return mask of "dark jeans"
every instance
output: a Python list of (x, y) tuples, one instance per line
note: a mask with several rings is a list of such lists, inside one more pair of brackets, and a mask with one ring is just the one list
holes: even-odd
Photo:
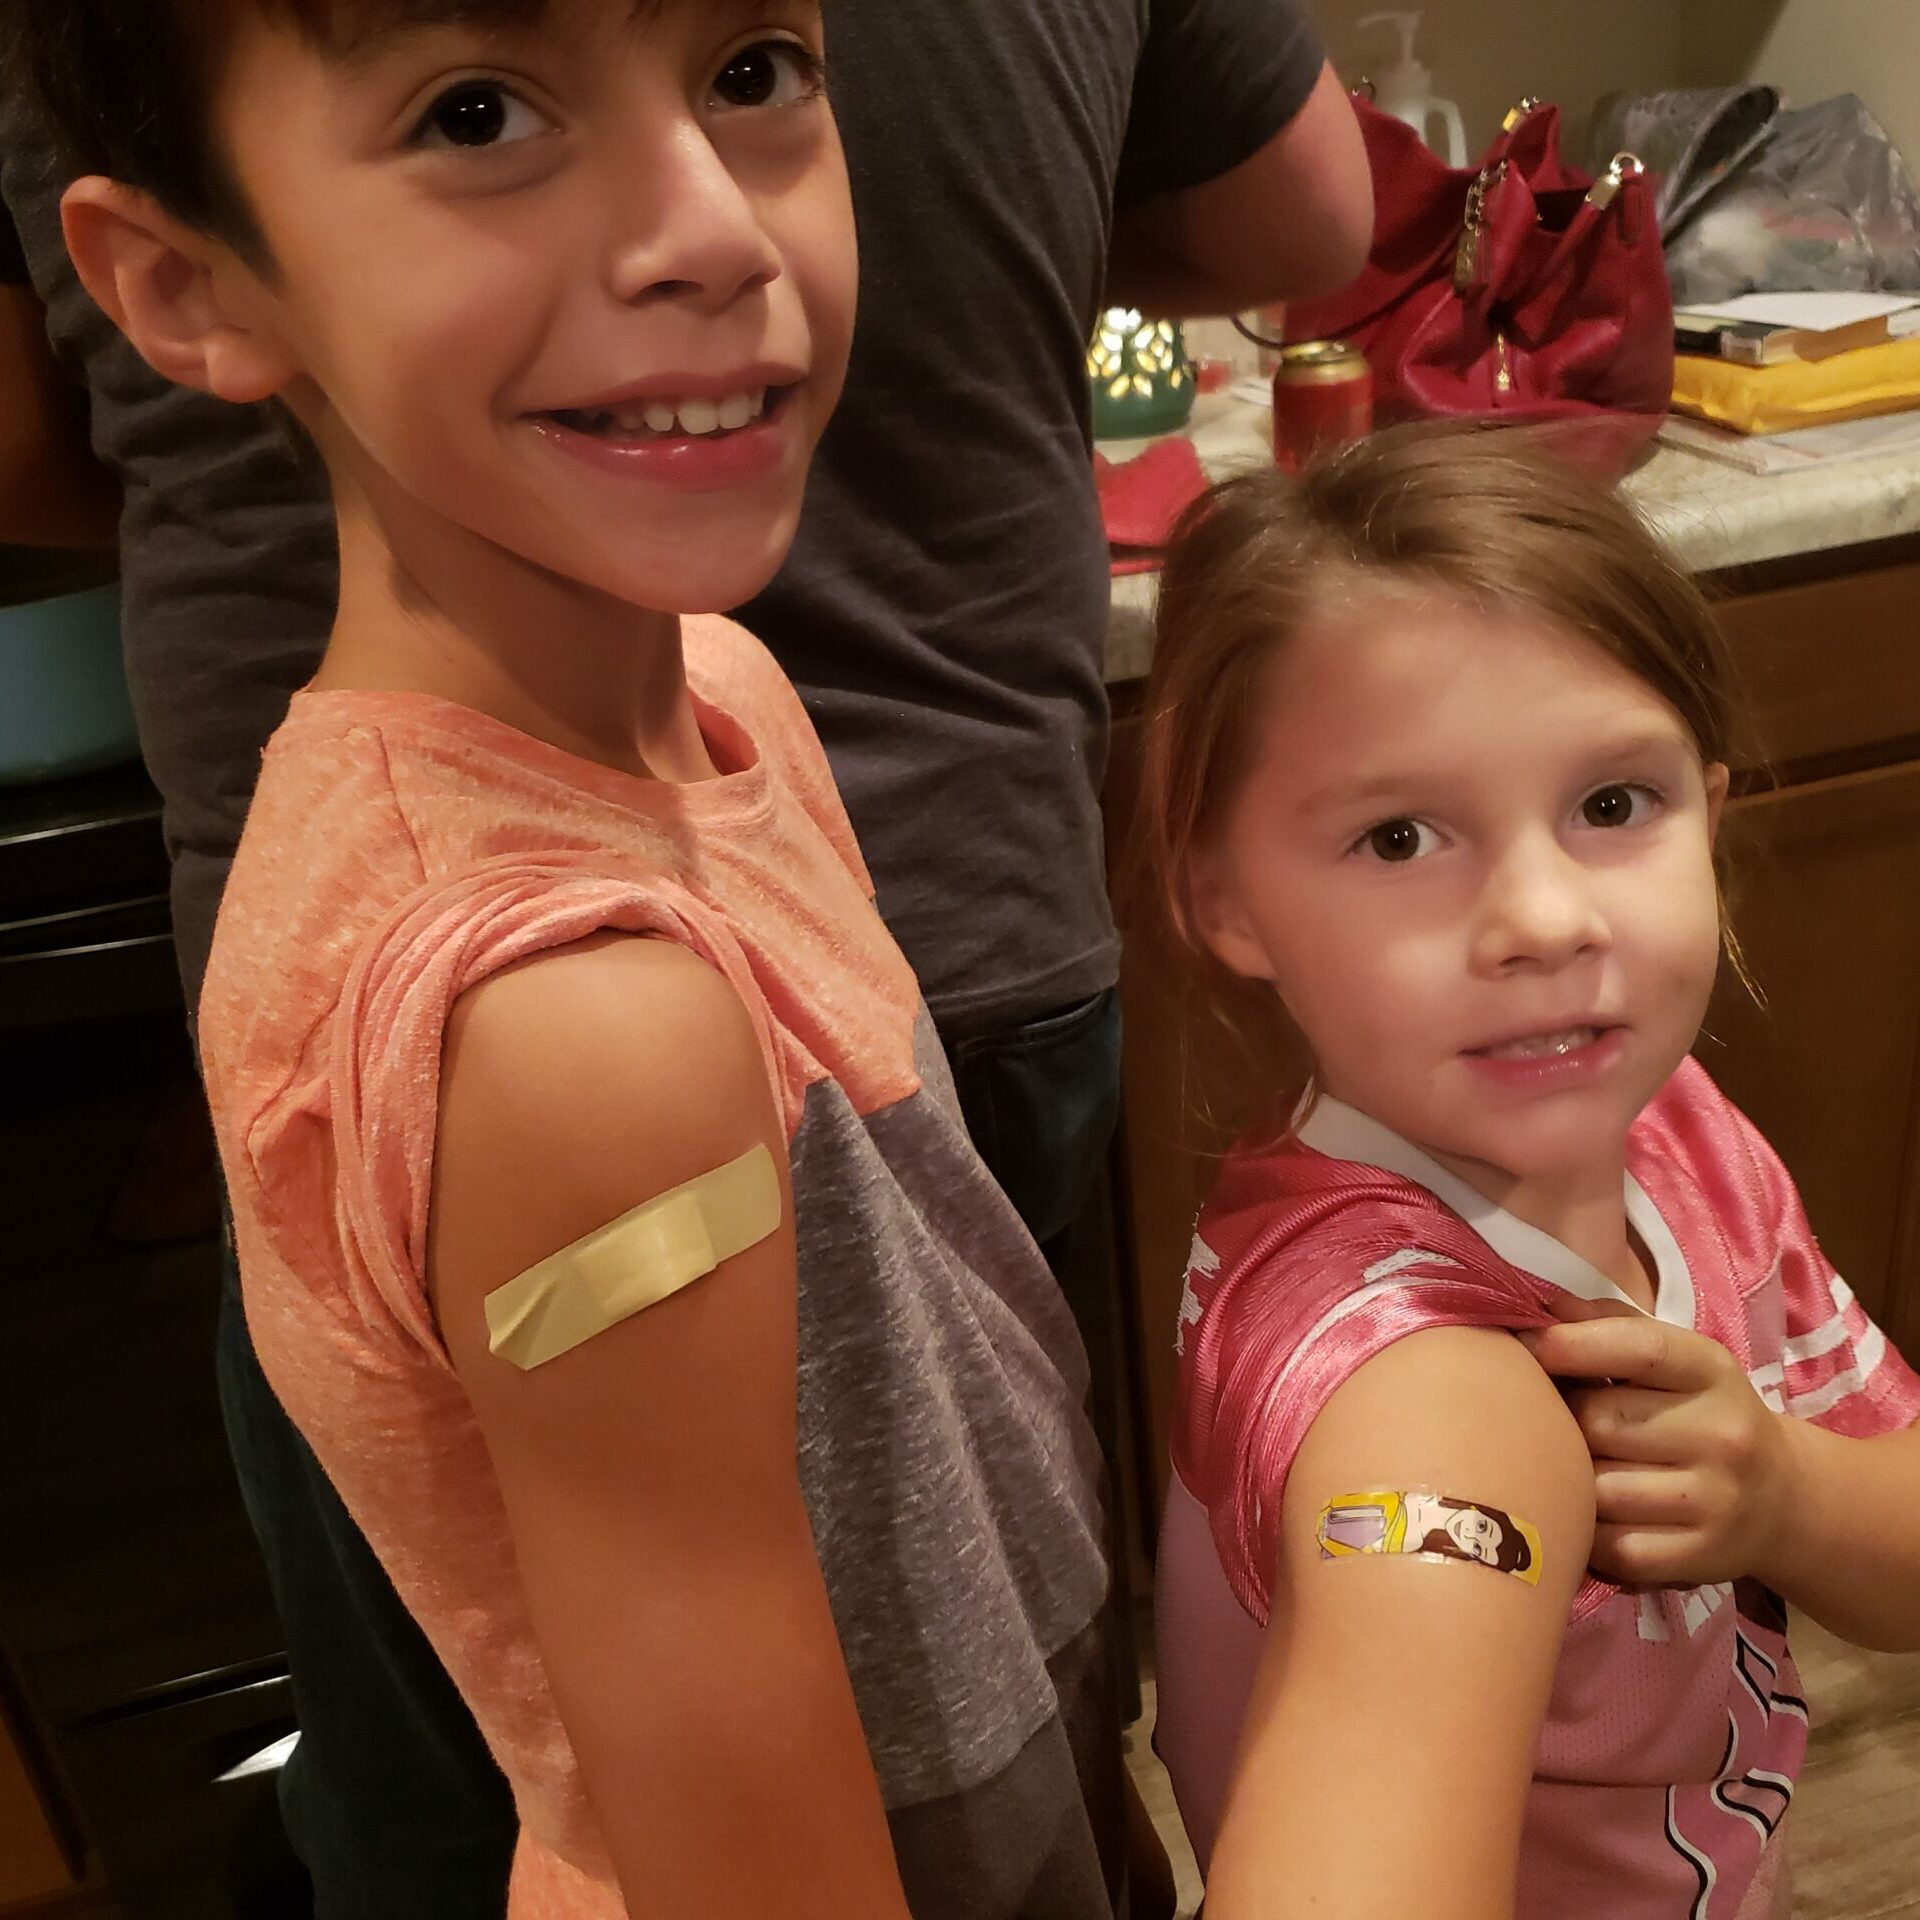
[[(1119, 1110), (1121, 1021), (1117, 991), (1109, 991), (1016, 1028), (944, 1041), (961, 1109), (976, 1149), (1023, 1219), (1065, 1287), (1075, 1230), (1105, 1168)], [(1103, 1302), (1089, 1302), (1086, 1317), (1076, 1305), (1076, 1319), (1104, 1327), (1112, 1322)]]
[[(221, 1404), (248, 1514), (261, 1545), (285, 1634), (302, 1739), (280, 1780), (287, 1830), (315, 1885), (315, 1920), (482, 1920), (502, 1914), (517, 1824), (508, 1788), (450, 1680), (264, 1378), (245, 1326), (236, 1270), (229, 1254), (217, 1346)], [(1103, 1171), (1118, 1105), (1119, 1025), (1117, 998), (1110, 993), (1022, 1028), (956, 1042), (949, 1049), (963, 1110), (981, 1152), (1059, 1273), (1094, 1360), (1094, 1419), (1111, 1466), (1120, 1377), (1118, 1304), (1108, 1262), (1080, 1257), (1078, 1223)]]
[(301, 1740), (280, 1778), (281, 1810), (288, 1834), (313, 1883), (315, 1920), (482, 1920), (503, 1915), (517, 1823), (509, 1788), (442, 1666), (263, 1376), (245, 1325), (234, 1263), (229, 1253), (217, 1341), (219, 1397), (244, 1501), (263, 1553), (285, 1636)]

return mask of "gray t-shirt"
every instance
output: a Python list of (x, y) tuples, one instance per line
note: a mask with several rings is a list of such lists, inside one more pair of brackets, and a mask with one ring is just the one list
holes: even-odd
[[(852, 169), (863, 251), (860, 325), (845, 399), (816, 461), (802, 533), (782, 578), (744, 614), (807, 698), (875, 876), (882, 909), (947, 1033), (993, 1031), (1101, 990), (1115, 979), (1118, 950), (1105, 892), (1098, 804), (1107, 719), (1100, 666), (1110, 587), (1089, 456), (1084, 348), (1100, 303), (1113, 206), (1212, 179), (1251, 155), (1300, 111), (1319, 69), (1320, 49), (1293, 0), (943, 0), (847, 0), (830, 15), (831, 82)], [(0, 193), (14, 212), (58, 352), (92, 396), (95, 443), (128, 489), (122, 544), (128, 666), (148, 764), (165, 797), (182, 971), (196, 997), (216, 909), (266, 739), (318, 659), (333, 599), (332, 525), (315, 477), (294, 462), (272, 421), (166, 385), (147, 370), (76, 286), (59, 241), (56, 181), (19, 127), (0, 123)]]

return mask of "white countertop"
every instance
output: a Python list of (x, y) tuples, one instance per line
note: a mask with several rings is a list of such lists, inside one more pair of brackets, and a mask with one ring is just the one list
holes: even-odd
[[(1662, 445), (1623, 482), (1627, 495), (1691, 570), (1706, 572), (1851, 546), (1920, 531), (1920, 456), (1910, 451), (1762, 478), (1701, 455)], [(1269, 408), (1222, 393), (1202, 399), (1188, 431), (1211, 479), (1270, 460)], [(1153, 612), (1160, 576), (1144, 573), (1115, 580), (1105, 673), (1110, 684), (1143, 678), (1151, 658)], [(1147, 442), (1102, 443), (1101, 451), (1117, 464), (1142, 450)]]

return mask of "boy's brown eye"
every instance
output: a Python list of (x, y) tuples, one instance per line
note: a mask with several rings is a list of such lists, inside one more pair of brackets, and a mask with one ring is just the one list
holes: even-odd
[(717, 83), (718, 88), (734, 105), (747, 106), (761, 105), (776, 92), (779, 76), (770, 50), (764, 47), (754, 47), (737, 56), (722, 72)]
[(553, 131), (554, 122), (504, 84), (476, 77), (452, 84), (431, 101), (411, 136), (418, 146), (444, 151), (455, 148), (468, 151), (513, 145)]
[(773, 40), (746, 47), (726, 63), (714, 82), (714, 97), (726, 108), (759, 108), (789, 105), (817, 96), (823, 86), (821, 64), (809, 49), (795, 41)]
[(433, 104), (428, 116), (431, 127), (451, 145), (474, 147), (488, 145), (498, 140), (506, 127), (508, 112), (506, 96), (498, 86), (474, 84), (452, 89)]

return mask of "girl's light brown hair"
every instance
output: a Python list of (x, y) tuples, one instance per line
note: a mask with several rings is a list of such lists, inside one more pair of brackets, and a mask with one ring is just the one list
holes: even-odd
[[(1590, 640), (1653, 689), (1681, 716), (1706, 764), (1728, 760), (1734, 708), (1728, 668), (1712, 615), (1697, 588), (1616, 490), (1583, 471), (1552, 445), (1506, 428), (1392, 429), (1345, 450), (1298, 480), (1265, 469), (1216, 486), (1185, 515), (1164, 572), (1147, 706), (1140, 820), (1148, 891), (1176, 945), (1208, 973), (1223, 1011), (1249, 1002), (1206, 950), (1194, 927), (1189, 884), (1195, 858), (1215, 841), (1249, 767), (1262, 674), (1275, 653), (1328, 600), (1381, 591), (1411, 599), (1436, 596), (1536, 618), (1545, 626)], [(1729, 955), (1742, 966), (1729, 928)]]

